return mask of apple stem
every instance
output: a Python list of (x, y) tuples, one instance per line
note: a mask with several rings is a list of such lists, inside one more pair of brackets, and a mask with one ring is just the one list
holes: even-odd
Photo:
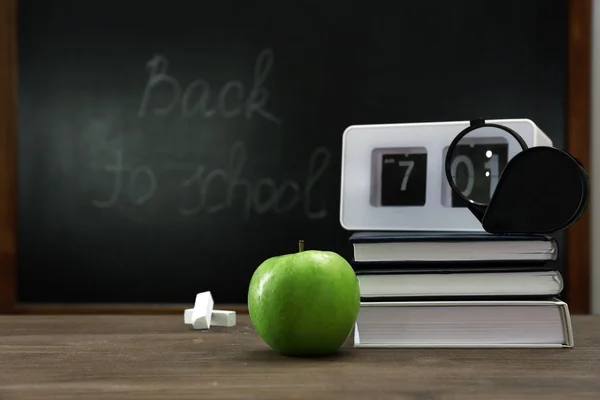
[(303, 252), (304, 250), (304, 240), (299, 240), (298, 244), (299, 248), (299, 252)]

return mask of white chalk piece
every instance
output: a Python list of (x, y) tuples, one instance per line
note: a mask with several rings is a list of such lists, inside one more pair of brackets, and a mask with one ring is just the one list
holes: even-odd
[[(220, 310), (213, 310), (211, 318), (211, 326), (232, 327), (236, 325), (236, 312), (232, 311)], [(185, 309), (184, 314), (184, 322), (187, 326), (192, 324), (192, 317), (194, 309)]]
[(213, 326), (228, 327), (232, 327), (236, 325), (236, 312), (232, 311), (220, 310), (213, 310), (211, 322), (212, 327)]
[(184, 323), (190, 325), (192, 324), (192, 317), (194, 308), (191, 309), (185, 309), (184, 314)]
[(210, 292), (204, 292), (197, 294), (192, 315), (192, 325), (194, 329), (209, 329), (211, 324), (212, 312), (213, 312), (214, 302), (212, 296)]

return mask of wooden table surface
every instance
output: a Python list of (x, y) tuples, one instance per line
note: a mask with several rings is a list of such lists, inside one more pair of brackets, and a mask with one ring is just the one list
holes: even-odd
[(254, 332), (247, 315), (238, 315), (238, 326), (234, 328), (215, 328), (208, 331), (194, 331), (183, 324), (183, 316), (0, 316), (0, 400), (13, 399), (114, 399), (119, 400), (142, 399), (278, 399), (368, 399), (445, 400), (600, 399), (600, 317), (573, 317), (576, 347), (572, 349), (493, 349), (397, 349), (393, 350), (344, 348), (338, 355), (319, 359), (299, 359), (282, 357), (269, 349)]

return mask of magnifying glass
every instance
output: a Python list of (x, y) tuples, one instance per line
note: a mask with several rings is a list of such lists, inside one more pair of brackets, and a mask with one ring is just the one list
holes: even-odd
[(581, 163), (565, 151), (550, 146), (536, 146), (529, 148), (521, 136), (513, 130), (505, 126), (474, 119), (469, 126), (458, 134), (448, 147), (445, 160), (445, 174), (452, 193), (452, 205), (467, 207), (481, 223), (485, 231), (492, 233), (552, 233), (566, 228), (578, 220), (586, 209), (589, 198), (589, 177)]
[(528, 147), (522, 137), (513, 130), (505, 126), (492, 123), (487, 123), (483, 120), (473, 120), (469, 126), (457, 135), (448, 148), (445, 160), (445, 171), (447, 180), (452, 190), (452, 204), (462, 205), (470, 209), (477, 214), (484, 213), (496, 189), (503, 170), (514, 156)]

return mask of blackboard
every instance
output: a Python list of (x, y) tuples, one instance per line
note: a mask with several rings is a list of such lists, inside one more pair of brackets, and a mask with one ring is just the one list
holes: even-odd
[(210, 289), (217, 303), (245, 302), (251, 272), (267, 257), (295, 251), (298, 238), (305, 240), (307, 248), (330, 249), (350, 258), (348, 235), (339, 225), (341, 134), (350, 124), (461, 120), (473, 118), (531, 118), (562, 148), (565, 143), (567, 0), (530, 0), (386, 2), (318, 2), (234, 1), (206, 2), (173, 0), (162, 4), (105, 0), (37, 2), (24, 0), (19, 4), (18, 289), (20, 302), (118, 302), (141, 303), (190, 302), (196, 292)]

